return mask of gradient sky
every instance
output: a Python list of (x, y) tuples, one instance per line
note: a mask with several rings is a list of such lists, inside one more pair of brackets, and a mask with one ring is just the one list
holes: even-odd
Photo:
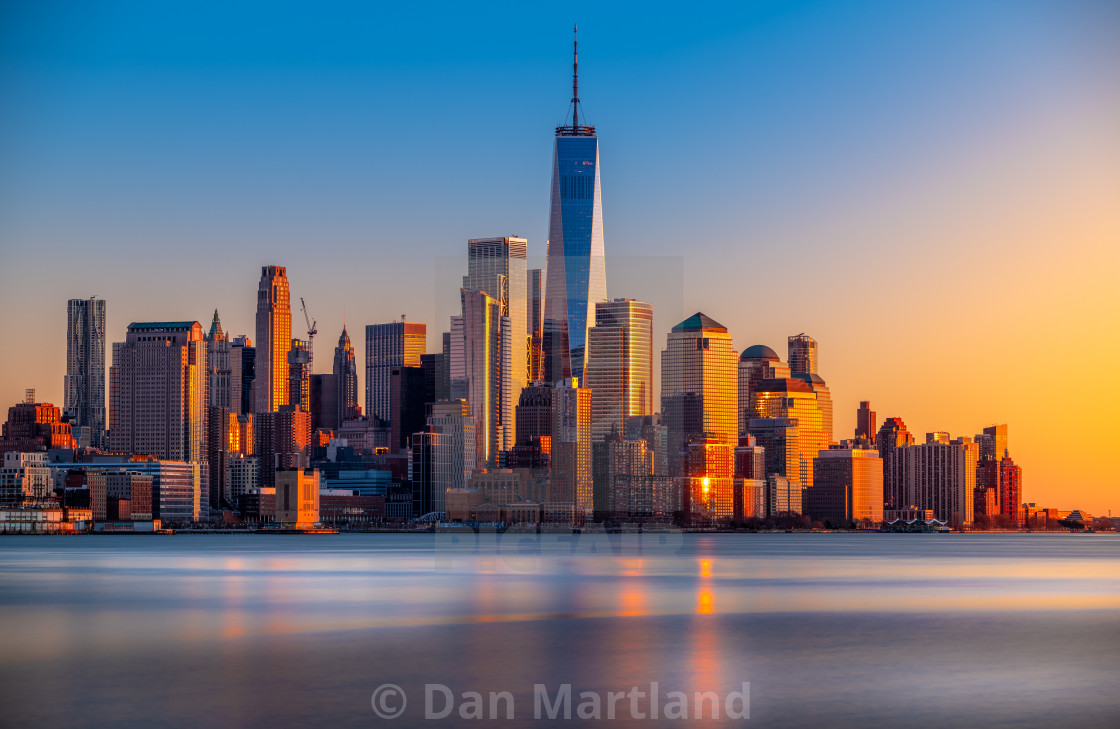
[(609, 294), (654, 301), (659, 352), (667, 328), (699, 309), (730, 327), (737, 349), (762, 342), (785, 354), (785, 336), (805, 331), (820, 341), (820, 369), (837, 402), (836, 437), (849, 437), (858, 400), (869, 399), (881, 418), (899, 415), (918, 436), (935, 429), (970, 436), (989, 424), (1007, 421), (1012, 455), (1024, 469), (1025, 499), (1048, 506), (1120, 512), (1118, 489), (1120, 191), (1120, 4), (1105, 1), (1011, 2), (804, 2), (548, 4), (390, 4), (63, 2), (4, 3), (0, 13), (0, 401), (11, 405), (33, 386), (42, 400), (62, 405), (67, 297), (106, 297), (111, 341), (122, 340), (129, 321), (208, 319), (218, 307), (227, 332), (252, 334), (259, 265), (287, 265), (294, 299), (303, 296), (319, 323), (318, 360), (325, 363), (345, 318), (361, 358), (364, 325), (398, 318), (428, 322), (432, 349), (447, 324), (469, 237), (520, 234), (544, 257), (553, 127), (563, 121), (570, 94), (570, 25), (580, 23), (582, 107), (600, 133)]

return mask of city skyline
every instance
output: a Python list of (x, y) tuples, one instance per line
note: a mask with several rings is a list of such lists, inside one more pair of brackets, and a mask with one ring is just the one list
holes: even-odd
[[(639, 130), (609, 97), (619, 92), (608, 21), (584, 43), (589, 105), (602, 135), (610, 177), (605, 182), (612, 255), (681, 257), (684, 296), (679, 313), (654, 308), (654, 341), (658, 351), (670, 326), (700, 310), (728, 326), (737, 352), (759, 343), (781, 352), (783, 338), (804, 331), (820, 343), (820, 368), (834, 396), (837, 438), (853, 431), (856, 403), (868, 399), (883, 419), (900, 416), (916, 435), (939, 430), (967, 436), (992, 423), (1010, 423), (1016, 461), (1025, 471), (1025, 491), (1032, 501), (1102, 513), (1110, 508), (1117, 479), (1107, 467), (1109, 444), (1116, 433), (1106, 414), (1119, 405), (1116, 386), (1106, 382), (1104, 396), (1089, 406), (1074, 404), (1074, 414), (1085, 424), (1093, 459), (1058, 459), (1052, 419), (1024, 394), (1046, 369), (1034, 352), (1067, 349), (1110, 320), (1119, 307), (1096, 282), (1118, 253), (1107, 245), (1120, 222), (1102, 206), (1117, 181), (1116, 170), (1091, 166), (1086, 153), (1105, 143), (1104, 123), (1114, 111), (1085, 107), (1071, 120), (1045, 115), (1046, 124), (1015, 126), (1009, 141), (973, 159), (974, 146), (942, 163), (914, 163), (920, 180), (895, 180), (905, 188), (844, 209), (845, 197), (807, 196), (814, 223), (786, 223), (762, 213), (762, 201), (745, 216), (762, 224), (735, 237), (740, 256), (710, 233), (695, 243), (681, 226), (712, 225), (706, 218), (721, 209), (735, 211), (738, 201), (716, 194), (694, 213), (674, 220), (660, 235), (648, 236), (635, 195), (652, 193), (651, 210), (671, 185), (639, 181), (647, 168), (629, 137)], [(377, 268), (420, 269), (427, 253), (459, 258), (466, 239), (524, 233), (532, 259), (544, 254), (541, 163), (509, 173), (515, 187), (529, 188), (528, 202), (497, 199), (484, 206), (485, 214), (431, 223), (409, 221), (415, 241), (429, 242), (406, 258), (390, 250), (392, 226), (383, 233), (372, 219), (363, 232), (379, 242), (355, 251), (356, 228), (342, 234), (324, 217), (318, 233), (297, 226), (271, 249), (267, 226), (224, 213), (204, 226), (178, 228), (171, 200), (149, 198), (135, 212), (152, 227), (116, 224), (133, 236), (150, 231), (151, 250), (134, 238), (109, 257), (112, 264), (142, 275), (165, 261), (172, 247), (214, 235), (241, 244), (216, 270), (205, 239), (197, 266), (176, 266), (152, 278), (100, 274), (107, 262), (77, 257), (77, 271), (54, 268), (57, 290), (38, 294), (36, 312), (3, 324), (5, 341), (25, 343), (18, 362), (4, 362), (0, 392), (9, 404), (21, 401), (24, 388), (35, 387), (41, 400), (61, 405), (65, 357), (65, 301), (95, 295), (107, 301), (106, 340), (122, 341), (129, 322), (210, 320), (208, 313), (217, 307), (227, 334), (253, 336), (251, 286), (255, 266), (278, 265), (289, 269), (294, 299), (306, 296), (328, 343), (340, 333), (344, 316), (355, 333), (367, 325), (394, 322), (401, 312), (429, 324), (427, 352), (436, 352), (450, 312), (436, 311), (419, 275), (384, 276), (365, 282)], [(36, 260), (36, 245), (66, 230), (31, 208), (1, 227), (4, 262), (0, 294), (12, 310), (25, 299), (16, 270)], [(1078, 172), (1082, 184), (1095, 173), (1099, 184), (1055, 212), (1027, 215), (1019, 226), (996, 223), (1000, 216), (1057, 192), (1058, 186), (1015, 186), (1004, 177), (1023, 165)], [(530, 114), (505, 118), (502, 126), (514, 131), (510, 153), (547, 157), (547, 133), (532, 119), (550, 114), (562, 82), (560, 29), (548, 32), (551, 61)], [(808, 302), (779, 298), (782, 289), (758, 274), (789, 262), (795, 265), (814, 294)], [(301, 235), (310, 245), (325, 238), (336, 242), (338, 256), (352, 256), (368, 273), (359, 279), (328, 257), (297, 249)], [(1029, 154), (1027, 142), (1064, 138), (1088, 124), (1088, 142), (1060, 148), (1073, 158)], [(844, 261), (820, 241), (850, 247), (869, 264), (846, 271), (847, 293), (829, 279), (833, 265)], [(1079, 256), (1054, 259), (1046, 236), (1068, 235), (1070, 225), (1080, 237)], [(907, 225), (906, 210), (919, 220), (939, 212), (957, 220), (934, 233)], [(686, 67), (717, 51), (676, 46), (671, 56)], [(19, 202), (46, 202), (31, 186), (0, 207), (15, 214)], [(1046, 272), (1054, 300), (1039, 305), (1031, 294)], [(304, 202), (309, 220), (336, 208), (312, 197)], [(607, 284), (611, 295), (650, 300), (647, 292)], [(782, 244), (806, 244), (812, 255), (787, 259)], [(762, 289), (753, 301), (731, 286), (738, 279)], [(424, 196), (407, 184), (406, 192), (434, 208), (451, 198)], [(66, 243), (96, 248), (104, 229)], [(487, 154), (476, 146), (460, 158), (477, 163)], [(889, 232), (916, 245), (884, 246)], [(1116, 341), (1103, 341), (1105, 361), (1114, 360)], [(789, 203), (803, 194), (778, 184)], [(1075, 209), (1097, 214), (1074, 221), (1067, 216)], [(879, 158), (878, 172), (903, 172)], [(720, 170), (722, 163), (708, 153), (701, 161)], [(858, 242), (869, 229), (879, 236), (872, 244)], [(975, 172), (1001, 172), (966, 184)], [(315, 372), (330, 372), (321, 353)], [(962, 274), (961, 257), (967, 256), (973, 270)], [(303, 338), (299, 316), (291, 337)], [(490, 139), (486, 148), (497, 151), (503, 143)], [(359, 345), (358, 371), (366, 369)], [(760, 28), (780, 20), (760, 18)], [(871, 222), (885, 210), (887, 221)], [(983, 133), (966, 140), (979, 145)], [(737, 151), (754, 155), (750, 144)]]

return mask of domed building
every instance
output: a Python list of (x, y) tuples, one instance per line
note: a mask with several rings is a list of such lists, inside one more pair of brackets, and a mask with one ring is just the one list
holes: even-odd
[(747, 423), (755, 411), (753, 399), (753, 395), (762, 381), (767, 379), (786, 378), (790, 376), (790, 369), (788, 365), (781, 362), (780, 358), (774, 350), (766, 345), (757, 344), (744, 349), (740, 356), (738, 367), (738, 432), (740, 436), (747, 432)]

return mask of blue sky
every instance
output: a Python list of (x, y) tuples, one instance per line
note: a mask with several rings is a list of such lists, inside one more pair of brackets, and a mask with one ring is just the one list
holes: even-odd
[[(1088, 0), (1069, 2), (808, 2), (544, 4), (6, 3), (0, 13), (0, 303), (7, 312), (0, 335), (21, 350), (0, 362), (0, 400), (13, 403), (27, 386), (61, 401), (66, 297), (96, 295), (108, 298), (110, 338), (121, 339), (129, 320), (208, 318), (216, 306), (228, 331), (251, 334), (259, 265), (287, 265), (294, 298), (305, 297), (319, 324), (321, 354), (336, 337), (345, 316), (359, 347), (361, 325), (408, 316), (428, 323), (433, 348), (445, 322), (466, 238), (514, 233), (528, 237), (531, 255), (544, 256), (552, 132), (569, 107), (571, 23), (580, 23), (582, 107), (601, 137), (604, 220), (610, 294), (655, 300), (659, 350), (674, 317), (702, 310), (729, 326), (740, 348), (761, 341), (783, 352), (785, 336), (806, 330), (821, 342), (822, 371), (837, 397), (838, 438), (847, 434), (857, 400), (870, 397), (882, 416), (901, 415), (919, 432), (944, 429), (967, 435), (999, 419), (1041, 450), (1048, 441), (1048, 424), (1021, 404), (1023, 389), (1048, 371), (1025, 353), (1041, 339), (1072, 352), (1095, 330), (1114, 327), (1117, 301), (1107, 295), (1120, 253), (1120, 4)], [(1062, 470), (1039, 463), (1033, 472), (1059, 501)], [(1009, 372), (1000, 382), (979, 382), (966, 371)], [(1120, 389), (1108, 385), (1100, 402), (1120, 408)], [(1103, 460), (1077, 478), (1105, 478)]]

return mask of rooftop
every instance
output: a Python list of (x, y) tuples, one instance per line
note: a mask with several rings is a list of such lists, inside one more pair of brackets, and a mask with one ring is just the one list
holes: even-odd
[(727, 332), (726, 327), (700, 312), (686, 319), (672, 329), (673, 332), (698, 331), (712, 331)]

